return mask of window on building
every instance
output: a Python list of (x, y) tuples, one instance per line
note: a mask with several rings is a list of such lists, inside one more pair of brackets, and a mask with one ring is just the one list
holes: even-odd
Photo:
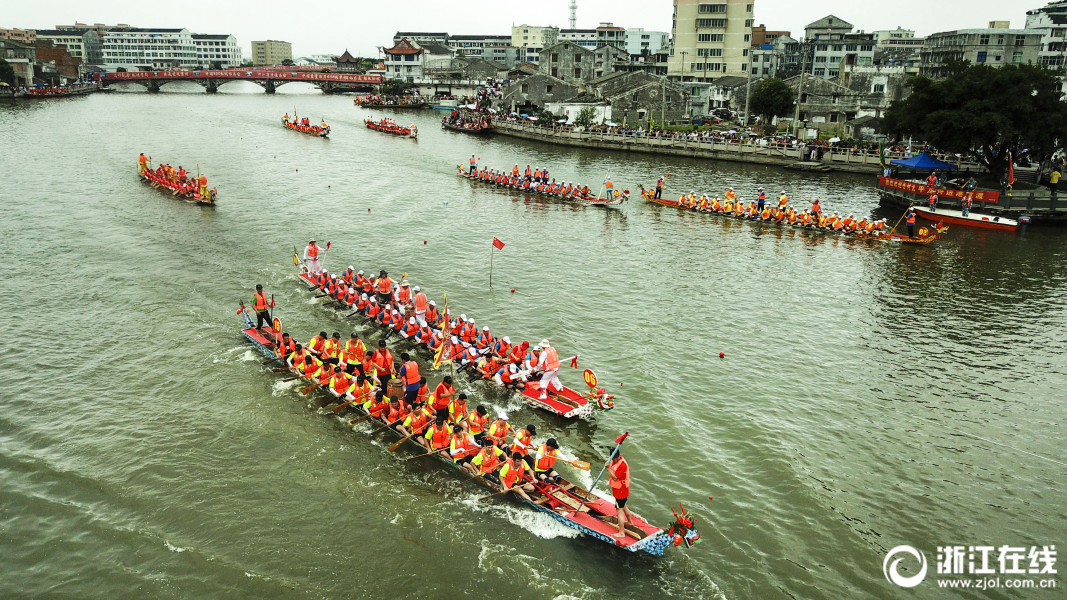
[(813, 70), (813, 75), (818, 76), (825, 76), (825, 69), (821, 68), (817, 68)]
[(834, 123), (838, 122), (838, 113), (831, 113), (829, 119), (830, 122)]
[(1023, 57), (1023, 53), (1021, 52), (1014, 52), (1012, 56), (1012, 62), (1015, 63), (1022, 63)]
[(696, 28), (726, 28), (727, 19), (708, 19), (706, 18), (702, 19), (698, 18), (696, 21)]
[(752, 69), (752, 73), (754, 76), (758, 76), (760, 73), (760, 69), (759, 67), (755, 67)]
[(997, 44), (1001, 46), (1005, 44), (1004, 43), (1005, 39), (1003, 35), (998, 35)]
[(747, 4), (746, 7), (746, 13), (752, 13), (753, 9), (753, 4)]
[(559, 62), (559, 57), (558, 53), (553, 53), (551, 56), (551, 62)]
[(725, 4), (698, 4), (698, 13), (725, 13), (727, 5)]
[(831, 95), (831, 100), (832, 104), (838, 104), (840, 99), (840, 95), (836, 94)]
[(551, 70), (551, 76), (556, 77), (558, 77), (558, 69), (554, 67)]
[(579, 68), (575, 68), (574, 71), (574, 77), (576, 78), (580, 78), (581, 76), (581, 69)]
[(638, 93), (634, 93), (632, 96), (631, 100), (633, 103), (637, 103), (639, 100), (639, 95)]
[(753, 19), (746, 19), (745, 23), (745, 27), (747, 28), (751, 28), (753, 25)]
[(547, 85), (546, 88), (546, 93), (550, 93), (549, 94), (553, 93), (553, 85)]
[(835, 77), (838, 75), (839, 71), (835, 69), (829, 69), (827, 73), (828, 77)]
[[(1053, 28), (1051, 31), (1051, 37), (1058, 37), (1062, 38), (1065, 37), (1065, 32), (1067, 32), (1067, 28)], [(1016, 41), (1016, 45), (1024, 45), (1019, 42), (1024, 39), (1023, 36), (1019, 36)]]
[(987, 45), (989, 44), (990, 36), (989, 34), (983, 34), (979, 36), (979, 44), (982, 45)]
[(751, 35), (749, 34), (745, 34), (744, 37), (744, 42), (750, 42)]
[(815, 62), (818, 63), (823, 63), (827, 62), (827, 57), (825, 56), (816, 56), (815, 58)]
[(665, 96), (665, 102), (666, 104), (670, 104), (672, 101), (672, 95), (669, 94)]
[(858, 44), (849, 44), (845, 46), (845, 50), (848, 51), (856, 51), (858, 46), (856, 45)]
[(581, 62), (582, 58), (582, 55), (579, 53), (575, 53), (574, 56), (574, 62)]
[(710, 42), (711, 40), (711, 34), (698, 34), (698, 40), (697, 38), (698, 43), (701, 42)]
[(982, 63), (986, 62), (987, 57), (987, 53), (983, 51), (981, 51), (977, 53), (976, 60), (977, 63)]

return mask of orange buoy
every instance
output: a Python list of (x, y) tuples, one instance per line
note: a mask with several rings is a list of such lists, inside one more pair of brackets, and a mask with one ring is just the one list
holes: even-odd
[(724, 358), (725, 355), (724, 352), (720, 351), (719, 353), (719, 357), (722, 358)]

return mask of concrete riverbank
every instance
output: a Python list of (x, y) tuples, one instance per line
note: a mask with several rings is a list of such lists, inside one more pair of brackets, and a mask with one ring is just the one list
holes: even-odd
[[(805, 161), (802, 146), (797, 148), (764, 146), (756, 144), (719, 141), (692, 141), (687, 139), (663, 138), (606, 133), (563, 131), (521, 123), (498, 121), (494, 124), (494, 131), (501, 135), (554, 144), (593, 149), (627, 152), (637, 152), (777, 166), (804, 170), (835, 171), (877, 175), (882, 169), (875, 153), (846, 151), (828, 152), (819, 161)], [(961, 169), (979, 170), (980, 166), (976, 164), (961, 164)]]

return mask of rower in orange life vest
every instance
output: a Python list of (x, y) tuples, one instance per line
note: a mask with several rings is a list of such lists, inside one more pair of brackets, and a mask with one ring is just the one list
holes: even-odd
[(449, 446), (449, 454), (455, 463), (460, 465), (465, 470), (473, 473), (474, 471), (468, 466), (477, 450), (477, 446), (469, 434), (463, 428), (458, 425), (452, 425), (452, 434)]
[(272, 304), (268, 300), (261, 284), (256, 284), (254, 299), (254, 309), (257, 315), (257, 328), (262, 330), (265, 322), (269, 328), (272, 324), (272, 319), (269, 310)]
[(617, 447), (609, 460), (605, 465), (609, 473), (609, 479), (617, 511), (618, 531), (613, 537), (625, 537), (625, 525), (627, 521), (633, 522), (633, 516), (626, 506), (628, 498), (631, 479), (628, 465)]
[(914, 237), (914, 229), (916, 218), (916, 214), (913, 208), (909, 208), (906, 218), (906, 221), (908, 232), (909, 239)]
[(931, 212), (936, 212), (936, 208), (938, 200), (938, 196), (936, 192), (931, 192), (928, 199), (929, 208)]
[(407, 281), (403, 279), (395, 292), (394, 297), (395, 302), (400, 305), (405, 306), (411, 303), (411, 289)]
[(324, 345), (327, 338), (327, 335), (325, 331), (321, 331), (318, 335), (313, 337), (306, 346), (307, 350), (313, 355), (317, 357), (321, 355), (324, 349)]
[(376, 371), (379, 380), (384, 386), (392, 377), (394, 359), (391, 353), (386, 346), (386, 341), (383, 339), (378, 341), (378, 347), (373, 354), (371, 359)]
[(550, 438), (538, 448), (534, 461), (534, 469), (535, 477), (539, 480), (546, 483), (550, 482), (558, 484), (561, 478), (558, 473), (554, 470), (554, 466), (559, 453), (558, 442), (554, 438)]
[(556, 350), (549, 345), (549, 340), (544, 339), (538, 344), (542, 347), (542, 351), (538, 360), (538, 367), (544, 371), (540, 381), (540, 386), (541, 390), (540, 399), (546, 399), (548, 391), (550, 387), (554, 388), (557, 393), (564, 387), (558, 378), (558, 372), (560, 365)]
[(455, 390), (452, 384), (452, 376), (447, 376), (438, 384), (433, 396), (432, 406), (438, 419), (445, 420), (448, 418), (448, 408)]
[(526, 492), (534, 492), (536, 488), (531, 484), (526, 482), (530, 477), (529, 469), (521, 453), (513, 453), (510, 461), (506, 463), (500, 470), (498, 476), (502, 487), (507, 491), (513, 491), (518, 495), (529, 502), (533, 502)]
[(606, 192), (607, 199), (614, 198), (614, 189), (613, 184), (610, 178), (611, 177), (607, 177), (604, 185)]
[(384, 270), (381, 270), (379, 275), (376, 286), (377, 287), (378, 299), (379, 304), (383, 306), (391, 301), (393, 292), (392, 286), (394, 282), (388, 277), (388, 273)]
[(487, 411), (484, 406), (478, 405), (475, 410), (470, 412), (467, 416), (466, 425), (467, 430), (479, 445), (485, 445), (488, 418)]
[(359, 375), (364, 375), (362, 364), (365, 351), (365, 346), (362, 340), (358, 337), (356, 333), (352, 333), (349, 340), (347, 340), (341, 354), (342, 361), (345, 365), (346, 372), (350, 375), (358, 371)]
[(429, 302), (425, 294), (418, 285), (411, 289), (414, 294), (414, 300), (413, 298), (415, 317), (419, 320), (426, 320), (425, 317), (429, 306)]
[(507, 461), (507, 456), (497, 445), (495, 441), (491, 439), (486, 439), (477, 455), (471, 460), (471, 468), (493, 483), (499, 483), (499, 479), (495, 473), (496, 470)]
[(476, 159), (474, 154), (473, 153), (469, 161), (470, 171), (470, 175), (474, 174), (476, 170)]
[(332, 336), (323, 343), (322, 358), (324, 364), (335, 365), (339, 365), (342, 346), (339, 332), (334, 332)]
[(148, 170), (148, 158), (141, 152), (138, 158), (140, 172), (143, 176)]
[(660, 176), (657, 181), (655, 186), (655, 190), (654, 199), (660, 199), (662, 195), (662, 191), (664, 180), (662, 176)]
[(307, 265), (309, 274), (317, 274), (322, 272), (322, 268), (318, 258), (320, 250), (314, 239), (311, 239), (304, 251), (304, 259)]

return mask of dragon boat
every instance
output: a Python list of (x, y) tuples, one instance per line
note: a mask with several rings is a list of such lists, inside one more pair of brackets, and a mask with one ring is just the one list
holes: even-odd
[(520, 178), (519, 182), (514, 184), (484, 179), (476, 175), (470, 175), (460, 164), (457, 168), (457, 175), (471, 181), (493, 185), (511, 190), (543, 197), (563, 200), (583, 204), (611, 207), (617, 207), (630, 198), (630, 190), (616, 191), (614, 197), (603, 197), (588, 195), (577, 195), (573, 194), (564, 196), (556, 193), (549, 193), (536, 190), (534, 184), (530, 183), (528, 188), (525, 181)]
[(943, 226), (932, 228), (921, 227), (918, 231), (918, 236), (913, 238), (903, 234), (889, 233), (870, 233), (855, 231), (849, 232), (790, 223), (783, 219), (778, 220), (755, 218), (733, 212), (705, 210), (685, 205), (679, 200), (663, 198), (655, 198), (653, 189), (646, 189), (642, 186), (641, 195), (646, 201), (657, 205), (706, 214), (717, 215), (739, 220), (780, 226), (779, 227), (813, 231), (826, 234), (878, 241), (920, 245), (927, 245), (940, 238), (940, 234), (949, 229)]
[[(618, 522), (613, 502), (562, 477), (557, 483), (532, 482), (537, 491), (527, 493), (530, 501), (513, 494), (507, 494), (510, 499), (538, 512), (549, 515), (559, 523), (584, 535), (633, 553), (643, 552), (655, 556), (662, 556), (668, 547), (684, 545), (689, 548), (701, 539), (695, 527), (698, 520), (679, 505), (680, 514), (671, 509), (676, 519), (666, 529), (652, 525), (634, 512), (632, 521), (624, 527), (625, 537), (617, 538)], [(245, 320), (241, 332), (267, 359), (274, 359), (295, 376), (310, 384), (320, 383), (305, 378), (272, 350), (273, 342), (267, 338), (262, 330), (256, 328), (249, 311), (242, 305), (238, 312)], [(504, 491), (493, 473), (471, 478), (459, 465), (436, 452), (429, 458), (473, 484), (484, 486), (496, 494)], [(370, 416), (361, 404), (351, 403), (346, 407), (373, 423), (376, 430), (388, 431), (393, 437), (404, 441), (400, 434), (381, 418)], [(341, 401), (341, 397), (332, 390), (319, 385), (317, 393), (328, 396), (321, 408)], [(279, 319), (274, 319), (271, 336), (281, 336), (281, 325)], [(408, 446), (421, 452), (425, 449), (412, 441)], [(332, 411), (321, 411), (324, 415), (333, 416), (346, 413)], [(349, 422), (346, 416), (338, 417), (346, 426)]]
[(455, 131), (475, 135), (487, 134), (493, 131), (493, 127), (491, 125), (485, 126), (462, 126), (447, 122), (447, 116), (442, 121), (442, 127), (447, 130)]
[(367, 117), (364, 121), (367, 128), (393, 135), (408, 137), (416, 139), (418, 135), (417, 127), (413, 125), (409, 127), (399, 126), (394, 120), (383, 118), (377, 121)]
[[(523, 389), (497, 388), (493, 382), (494, 389), (506, 389), (520, 395), (527, 404), (565, 418), (591, 419), (599, 411), (612, 410), (615, 406), (614, 395), (608, 394), (604, 388), (597, 386), (596, 374), (587, 369), (583, 377), (590, 389), (584, 394), (565, 386), (560, 390), (548, 393), (545, 399), (541, 399), (537, 381), (530, 380)], [(302, 266), (301, 271), (297, 275), (301, 282), (311, 286), (310, 290), (325, 292), (331, 303), (336, 305), (339, 312), (350, 313), (342, 316), (350, 317), (357, 315), (352, 305), (325, 289), (311, 277)], [(390, 328), (384, 327), (375, 320), (361, 316), (364, 325), (372, 325), (383, 331), (386, 336), (391, 336)], [(399, 331), (400, 339), (416, 344), (415, 348), (425, 354), (429, 354), (431, 350)], [(470, 369), (460, 368), (469, 372), (471, 382), (478, 379), (491, 380)]]
[(187, 179), (183, 181), (173, 178), (174, 172), (164, 165), (162, 165), (156, 169), (147, 169), (143, 171), (139, 168), (139, 175), (142, 182), (154, 188), (168, 193), (185, 201), (204, 206), (215, 206), (217, 199), (217, 188), (207, 189), (206, 177), (201, 176), (195, 179)]
[[(282, 119), (282, 123), (286, 128), (312, 136), (326, 138), (329, 136), (331, 129), (329, 125), (322, 126), (314, 125), (302, 125), (299, 121), (291, 122), (283, 117)], [(294, 114), (294, 119), (296, 118)]]

